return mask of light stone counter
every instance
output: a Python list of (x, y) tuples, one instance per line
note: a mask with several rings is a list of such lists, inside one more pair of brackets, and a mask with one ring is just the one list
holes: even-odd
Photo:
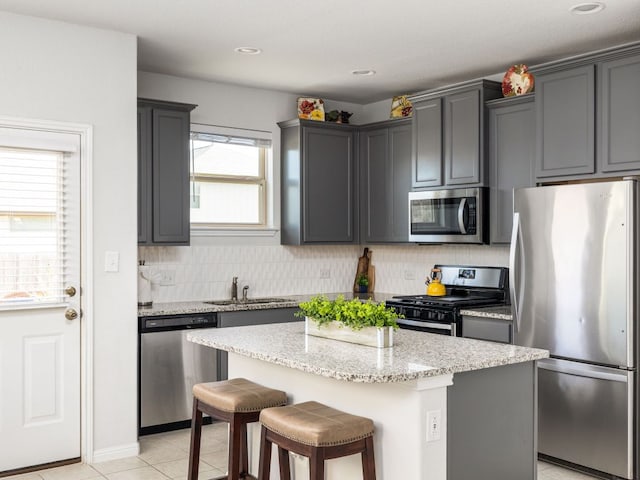
[(481, 307), (469, 309), (463, 309), (460, 311), (461, 315), (475, 317), (489, 318), (510, 321), (513, 319), (512, 315), (511, 306), (505, 306)]
[(532, 361), (548, 357), (548, 352), (544, 350), (425, 333), (401, 329), (394, 332), (394, 344), (392, 348), (380, 349), (305, 335), (303, 323), (289, 323), (218, 329), (194, 330), (187, 335), (188, 340), (194, 342), (263, 361), (317, 375), (351, 382), (382, 383), (399, 382)]
[[(230, 305), (219, 305), (197, 301), (155, 303), (149, 307), (138, 307), (138, 317), (147, 316), (172, 315), (198, 313), (246, 311), (297, 307), (300, 303), (308, 300), (318, 294), (305, 294), (303, 295), (273, 295), (272, 297), (278, 298), (284, 300), (280, 302), (261, 303), (255, 304), (238, 302)], [(329, 293), (323, 294), (331, 299), (335, 299), (338, 295), (342, 295), (348, 299), (356, 297), (367, 300), (369, 298), (376, 302), (380, 302), (385, 301), (391, 298), (393, 294), (380, 293), (364, 294), (356, 294), (348, 292), (341, 293)]]

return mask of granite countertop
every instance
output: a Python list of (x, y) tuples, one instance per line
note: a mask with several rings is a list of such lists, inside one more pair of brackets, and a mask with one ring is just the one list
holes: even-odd
[(475, 308), (465, 309), (460, 310), (461, 315), (473, 317), (479, 317), (496, 319), (509, 321), (513, 321), (511, 306), (508, 305), (504, 306), (482, 307)]
[(394, 347), (382, 349), (305, 335), (303, 322), (189, 331), (187, 337), (189, 341), (313, 374), (352, 382), (375, 383), (386, 383), (399, 382), (536, 360), (549, 357), (548, 351), (490, 342), (432, 334), (401, 329), (394, 332)]
[[(228, 305), (220, 305), (196, 301), (156, 303), (149, 307), (138, 307), (138, 317), (166, 315), (173, 315), (197, 313), (246, 311), (255, 310), (286, 308), (295, 308), (302, 302), (307, 301), (312, 297), (319, 294), (306, 294), (304, 295), (290, 295), (286, 296), (276, 295), (271, 296), (274, 298), (282, 299), (282, 302), (274, 302), (253, 304), (240, 302)], [(364, 294), (360, 294), (349, 292), (343, 292), (341, 293), (329, 293), (323, 294), (331, 299), (335, 299), (338, 295), (342, 295), (348, 299), (356, 297), (363, 299), (371, 298), (374, 302), (382, 302), (392, 298), (393, 294), (380, 293)]]

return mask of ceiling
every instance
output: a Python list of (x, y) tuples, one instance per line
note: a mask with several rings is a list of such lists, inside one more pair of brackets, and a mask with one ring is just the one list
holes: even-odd
[[(569, 12), (571, 6), (586, 0), (395, 0), (270, 0), (0, 0), (0, 10), (130, 33), (138, 36), (138, 70), (268, 89), (363, 104), (470, 79), (494, 75), (517, 63), (532, 65), (640, 40), (640, 0), (604, 0), (607, 8), (594, 15), (576, 15)], [(240, 55), (233, 50), (237, 47), (256, 47), (263, 50), (260, 55)], [(355, 76), (351, 72), (357, 69), (373, 69), (377, 74), (370, 76)]]

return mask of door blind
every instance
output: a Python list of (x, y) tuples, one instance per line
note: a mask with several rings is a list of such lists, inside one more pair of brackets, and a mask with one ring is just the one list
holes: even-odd
[(0, 148), (0, 308), (24, 305), (61, 303), (64, 299), (65, 241), (65, 156), (62, 152), (42, 150)]

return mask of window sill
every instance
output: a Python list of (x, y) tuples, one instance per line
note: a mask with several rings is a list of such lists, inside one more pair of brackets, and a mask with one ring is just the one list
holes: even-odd
[(275, 237), (279, 230), (274, 228), (231, 228), (199, 227), (191, 226), (191, 236), (194, 237)]

